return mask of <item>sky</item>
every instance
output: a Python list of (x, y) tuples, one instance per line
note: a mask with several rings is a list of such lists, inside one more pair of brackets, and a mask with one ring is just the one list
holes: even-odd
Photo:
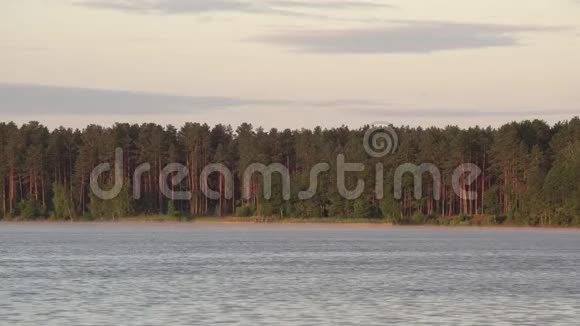
[(77, 128), (92, 123), (110, 125), (118, 121), (138, 123), (149, 122), (180, 125), (187, 121), (238, 125), (244, 121), (266, 128), (300, 128), (350, 126), (354, 128), (377, 122), (416, 126), (498, 126), (511, 121), (537, 118), (553, 123), (580, 115), (580, 0), (172, 0), (1, 0), (0, 5), (0, 121), (26, 122), (34, 119), (52, 128), (61, 126)]

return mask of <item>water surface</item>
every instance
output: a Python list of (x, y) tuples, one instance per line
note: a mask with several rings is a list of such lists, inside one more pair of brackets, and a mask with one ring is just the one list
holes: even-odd
[(413, 325), (577, 325), (580, 320), (580, 233), (576, 231), (483, 229), (465, 229), (347, 228), (304, 226), (253, 226), (133, 224), (0, 224), (0, 324), (37, 325), (199, 325), (222, 324), (253, 325), (381, 325), (390, 324)]

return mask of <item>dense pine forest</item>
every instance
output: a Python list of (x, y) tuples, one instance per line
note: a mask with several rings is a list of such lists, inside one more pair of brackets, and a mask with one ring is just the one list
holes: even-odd
[[(543, 226), (556, 225), (580, 225), (580, 118), (576, 118), (551, 126), (539, 120), (510, 123), (499, 128), (461, 128), (450, 126), (443, 128), (395, 128), (399, 142), (397, 151), (380, 158), (370, 157), (362, 146), (365, 132), (369, 126), (354, 130), (346, 127), (308, 130), (265, 130), (245, 123), (236, 128), (220, 125), (213, 127), (198, 123), (187, 123), (179, 128), (169, 125), (119, 123), (111, 127), (90, 125), (82, 130), (62, 128), (51, 130), (35, 121), (19, 126), (13, 123), (0, 123), (0, 216), (7, 220), (16, 218), (29, 219), (94, 220), (143, 215), (166, 215), (190, 219), (205, 216), (253, 216), (302, 219), (375, 219), (400, 224), (494, 224)], [(89, 187), (91, 171), (102, 162), (114, 162), (115, 148), (124, 150), (123, 174), (126, 179), (121, 194), (111, 201), (100, 200), (92, 194)], [(267, 164), (280, 162), (290, 170), (292, 195), (290, 200), (283, 200), (281, 193), (281, 178), (273, 176), (273, 197), (267, 201), (262, 197), (263, 184), (259, 176), (252, 178), (250, 198), (242, 197), (242, 173), (248, 165), (257, 162)], [(422, 199), (415, 199), (413, 177), (407, 175), (403, 181), (403, 196), (399, 201), (393, 194), (394, 173), (398, 165), (409, 163), (433, 163), (442, 171), (441, 198), (434, 199), (432, 178), (425, 174)], [(347, 162), (365, 163), (365, 171), (347, 174), (347, 186), (354, 188), (358, 179), (365, 179), (365, 193), (357, 200), (346, 200), (339, 195), (336, 184), (336, 156), (344, 153)], [(220, 199), (209, 199), (200, 192), (199, 178), (201, 170), (209, 163), (222, 163), (234, 173), (234, 196), (228, 199), (223, 193), (224, 179), (220, 174), (211, 174), (208, 187), (220, 191)], [(169, 181), (172, 191), (187, 190), (192, 192), (192, 200), (174, 200), (161, 195), (159, 173), (167, 163), (179, 162), (188, 168), (189, 176), (176, 185)], [(482, 169), (481, 175), (464, 189), (478, 193), (474, 200), (461, 199), (452, 189), (452, 171), (461, 163), (474, 163)], [(330, 163), (330, 171), (319, 176), (319, 188), (313, 198), (299, 201), (297, 192), (308, 189), (311, 167), (320, 162)], [(151, 172), (145, 174), (138, 183), (143, 195), (139, 200), (133, 199), (133, 170), (142, 163), (151, 163)], [(384, 164), (384, 199), (375, 197), (376, 163)], [(103, 183), (107, 184), (111, 178), (104, 178)]]

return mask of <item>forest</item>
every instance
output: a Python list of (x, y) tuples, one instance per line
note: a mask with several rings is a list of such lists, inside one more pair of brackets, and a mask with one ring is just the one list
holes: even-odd
[[(263, 217), (303, 219), (368, 219), (398, 224), (580, 226), (580, 118), (575, 118), (552, 125), (539, 120), (514, 122), (495, 128), (461, 128), (453, 126), (424, 128), (393, 127), (398, 136), (397, 152), (377, 158), (369, 155), (363, 147), (364, 135), (370, 126), (352, 129), (345, 126), (331, 129), (267, 130), (245, 123), (235, 128), (223, 125), (210, 126), (202, 123), (186, 123), (178, 128), (171, 125), (118, 123), (111, 127), (89, 125), (82, 130), (61, 127), (52, 131), (36, 121), (19, 126), (11, 122), (0, 122), (0, 219), (108, 220), (122, 217), (162, 215), (185, 219), (204, 217)], [(111, 200), (98, 199), (89, 188), (92, 169), (104, 162), (114, 163), (115, 148), (123, 148), (123, 176), (126, 180), (119, 196)], [(263, 183), (259, 175), (252, 177), (249, 197), (242, 196), (242, 176), (246, 167), (256, 162), (265, 164), (280, 163), (289, 168), (292, 197), (286, 201), (282, 196), (282, 179), (273, 175), (273, 196), (267, 200), (262, 196)], [(411, 174), (404, 177), (402, 198), (394, 199), (393, 183), (396, 167), (405, 163), (432, 163), (442, 171), (441, 198), (435, 199), (432, 178), (423, 176), (423, 194), (418, 200), (414, 195), (414, 180)], [(365, 180), (365, 192), (356, 200), (346, 200), (338, 194), (336, 182), (336, 156), (343, 153), (348, 162), (364, 163), (365, 171), (348, 174), (346, 182), (353, 189), (358, 179)], [(209, 177), (208, 188), (219, 190), (219, 199), (209, 199), (201, 192), (199, 179), (202, 168), (210, 163), (222, 163), (233, 172), (233, 197), (225, 196), (223, 175), (214, 173)], [(475, 163), (482, 171), (475, 181), (462, 187), (477, 194), (473, 199), (459, 198), (452, 189), (452, 172), (459, 164)], [(297, 193), (309, 188), (311, 168), (322, 161), (330, 164), (330, 172), (319, 175), (319, 186), (313, 198), (299, 201)], [(160, 179), (160, 173), (166, 164), (178, 162), (187, 167), (188, 177), (178, 183)], [(161, 195), (160, 183), (167, 182), (172, 191), (188, 190), (193, 194), (191, 200), (177, 200)], [(384, 165), (383, 199), (376, 199), (376, 163)], [(138, 184), (132, 183), (133, 172), (141, 163), (150, 163), (151, 171), (143, 175)], [(112, 172), (98, 181), (105, 188), (112, 183)], [(134, 200), (132, 193), (135, 186), (141, 187), (142, 197)]]

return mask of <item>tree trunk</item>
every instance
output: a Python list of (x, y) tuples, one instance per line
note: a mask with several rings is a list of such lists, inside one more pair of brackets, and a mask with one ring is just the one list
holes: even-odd
[(220, 194), (219, 201), (219, 215), (221, 218), (223, 211), (222, 203), (223, 193), (223, 176), (220, 172), (219, 177), (219, 196)]
[(481, 185), (481, 214), (484, 215), (485, 215), (485, 188), (486, 164), (486, 159), (485, 150), (484, 148), (483, 161), (483, 170), (482, 168), (483, 173)]
[(15, 187), (15, 175), (14, 168), (12, 165), (10, 169), (9, 188), (9, 197), (10, 215), (13, 216), (14, 212), (14, 207)]
[(235, 211), (236, 206), (235, 187), (235, 177), (233, 177), (232, 184), (233, 182), (233, 186), (232, 193), (233, 193), (232, 200), (232, 215), (236, 215), (236, 209)]

